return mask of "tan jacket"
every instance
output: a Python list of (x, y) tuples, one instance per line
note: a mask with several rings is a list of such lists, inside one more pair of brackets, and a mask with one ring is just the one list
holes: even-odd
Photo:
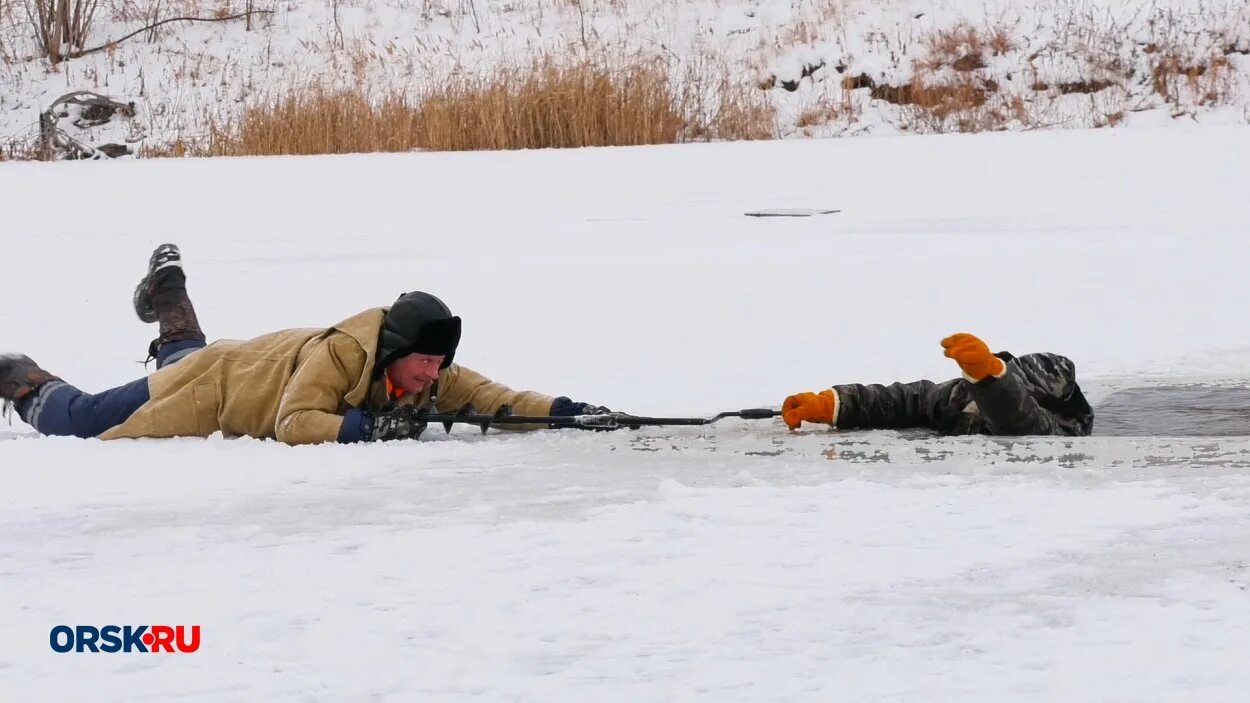
[[(384, 380), (372, 380), (378, 336), (386, 309), (376, 308), (360, 313), (328, 329), (288, 329), (245, 341), (222, 339), (148, 376), (150, 399), (122, 424), (100, 435), (102, 439), (191, 436), (206, 437), (219, 431), (228, 436), (270, 437), (291, 445), (336, 441), (346, 410), (358, 408), (377, 412), (388, 401)], [(436, 407), (443, 412), (452, 412), (469, 403), (482, 412), (492, 413), (505, 403), (518, 415), (548, 416), (553, 398), (537, 393), (512, 390), (454, 363), (440, 374)], [(403, 399), (407, 402), (426, 402), (429, 392), (419, 398)]]

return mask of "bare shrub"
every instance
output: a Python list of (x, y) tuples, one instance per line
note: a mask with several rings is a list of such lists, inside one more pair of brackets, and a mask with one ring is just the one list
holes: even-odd
[(37, 44), (52, 64), (58, 64), (70, 53), (84, 48), (99, 5), (99, 0), (26, 0), (26, 12), (34, 32)]

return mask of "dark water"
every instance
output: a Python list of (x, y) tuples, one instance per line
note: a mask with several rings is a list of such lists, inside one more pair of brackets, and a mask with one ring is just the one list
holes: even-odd
[(1094, 436), (1250, 436), (1250, 389), (1212, 386), (1163, 386), (1125, 389), (1111, 394), (1095, 407)]

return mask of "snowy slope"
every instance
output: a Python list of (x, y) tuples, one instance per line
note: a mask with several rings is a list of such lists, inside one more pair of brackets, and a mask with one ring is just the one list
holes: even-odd
[[(132, 442), (26, 439), (0, 442), (0, 697), (9, 700), (532, 700), (1239, 700), (1250, 680), (1245, 651), (1250, 439), (909, 440), (894, 434), (787, 433), (780, 424), (731, 422), (704, 431), (455, 435), (389, 446), (294, 448), (247, 440)], [(1069, 353), (1095, 402), (1113, 388), (1179, 381), (1246, 383), (1250, 211), (1242, 196), (1250, 134), (1243, 129), (1199, 128), (765, 143), (527, 153), (13, 165), (0, 167), (6, 271), (0, 279), (0, 347), (24, 352), (91, 390), (134, 378), (152, 330), (133, 320), (128, 297), (154, 243), (183, 244), (193, 292), (209, 335), (243, 337), (283, 327), (326, 325), (415, 287), (439, 293), (466, 321), (460, 361), (503, 382), (643, 413), (694, 413), (778, 403), (786, 393), (840, 382), (952, 377), (936, 341), (957, 329), (980, 333), (999, 349)], [(186, 657), (55, 655), (46, 642), (54, 624), (202, 624), (202, 650)], [(843, 207), (841, 215), (757, 220), (741, 213), (763, 207)]]
[[(957, 0), (540, 0), (278, 0), (254, 4), (275, 13), (257, 18), (250, 32), (241, 21), (198, 24), (176, 23), (54, 68), (39, 56), (18, 1), (0, 13), (0, 142), (36, 133), (39, 112), (70, 90), (95, 90), (138, 105), (137, 120), (82, 136), (97, 144), (111, 140), (158, 144), (204, 136), (208, 119), (229, 124), (247, 106), (311, 83), (356, 87), (376, 96), (398, 92), (416, 99), (460, 74), (490, 74), (501, 67), (528, 66), (535, 56), (591, 56), (617, 62), (640, 56), (665, 59), (675, 79), (709, 98), (723, 84), (767, 88), (781, 136), (883, 134), (958, 130), (957, 119), (934, 119), (910, 106), (894, 104), (845, 81), (863, 76), (878, 86), (950, 85), (970, 78), (980, 91), (993, 83), (985, 110), (1008, 116), (988, 119), (987, 129), (1033, 129), (1163, 125), (1176, 121), (1245, 125), (1250, 119), (1250, 5), (1241, 0), (988, 0), (974, 4)], [(157, 7), (161, 17), (238, 12), (243, 4), (209, 0), (129, 0), (101, 9), (89, 44), (107, 44), (145, 26)], [(942, 34), (975, 32), (977, 48), (957, 42), (942, 50)], [(985, 64), (972, 72), (955, 71), (950, 64), (972, 52)], [(1101, 88), (1062, 87), (1097, 83)]]

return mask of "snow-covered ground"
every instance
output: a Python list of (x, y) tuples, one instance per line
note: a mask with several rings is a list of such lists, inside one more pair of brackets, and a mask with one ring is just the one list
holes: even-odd
[[(913, 439), (892, 433), (787, 432), (778, 422), (727, 422), (702, 430), (478, 436), (465, 429), (417, 443), (291, 448), (255, 440), (95, 441), (27, 438), (16, 420), (0, 452), (0, 694), (6, 700), (718, 700), (1241, 700), (1249, 684), (1250, 438)], [(22, 351), (90, 390), (133, 379), (153, 330), (134, 321), (128, 298), (153, 245), (168, 240), (183, 244), (194, 297), (210, 336), (244, 337), (284, 327), (326, 325), (416, 287), (440, 294), (466, 321), (459, 361), (504, 382), (640, 413), (695, 413), (779, 403), (785, 394), (840, 382), (953, 377), (937, 340), (958, 329), (982, 334), (995, 348), (1070, 354), (1095, 405), (1113, 389), (1179, 382), (1250, 383), (1247, 326), (1249, 131), (1198, 127), (565, 151), (0, 166), (5, 271), (0, 278), (0, 348)], [(55, 624), (201, 624), (202, 648), (189, 656), (59, 655), (47, 643)], [(806, 218), (750, 219), (746, 210), (839, 207), (844, 213)]]
[[(36, 134), (39, 113), (70, 90), (92, 90), (138, 104), (137, 119), (81, 135), (93, 144), (116, 139), (157, 145), (204, 136), (208, 119), (228, 124), (248, 106), (314, 83), (358, 88), (374, 96), (399, 92), (415, 100), (462, 74), (489, 74), (501, 67), (528, 66), (538, 54), (563, 59), (584, 55), (615, 62), (654, 56), (666, 61), (677, 82), (708, 98), (726, 85), (765, 94), (776, 107), (778, 133), (787, 136), (1118, 126), (1155, 126), (1177, 121), (1243, 125), (1250, 121), (1250, 4), (1242, 0), (1003, 0), (661, 0), (280, 0), (250, 3), (221, 0), (115, 0), (103, 4), (87, 44), (101, 45), (128, 35), (157, 17), (229, 15), (254, 5), (275, 14), (256, 17), (250, 32), (242, 21), (171, 25), (53, 68), (40, 55), (21, 9), (28, 0), (0, 3), (0, 142)], [(884, 98), (890, 90), (913, 92), (938, 113)], [(980, 108), (944, 114), (952, 105), (940, 91), (958, 85), (955, 102), (985, 102)]]

